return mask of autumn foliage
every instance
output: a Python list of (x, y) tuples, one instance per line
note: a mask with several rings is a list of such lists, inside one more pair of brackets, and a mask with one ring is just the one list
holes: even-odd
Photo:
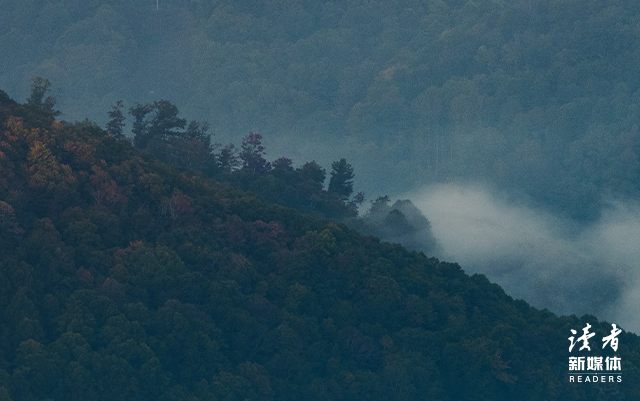
[[(201, 174), (164, 163), (90, 123), (36, 123), (23, 113), (25, 106), (6, 99), (0, 91), (0, 151), (0, 400), (355, 400), (510, 400), (640, 398), (639, 337), (625, 332), (620, 335), (620, 351), (625, 357), (623, 386), (573, 386), (566, 382), (568, 330), (589, 320), (594, 332), (603, 333), (611, 326), (592, 317), (559, 317), (513, 299), (481, 275), (468, 276), (457, 264), (446, 263), (358, 233), (330, 220), (319, 220), (216, 181)], [(320, 189), (327, 173), (313, 162), (296, 169), (285, 159), (278, 160), (268, 175), (240, 170), (235, 177), (247, 180), (243, 185), (270, 188), (261, 181), (280, 179), (289, 186), (278, 187), (307, 202), (323, 205)], [(408, 212), (408, 204), (392, 206)], [(392, 208), (382, 199), (378, 208)]]

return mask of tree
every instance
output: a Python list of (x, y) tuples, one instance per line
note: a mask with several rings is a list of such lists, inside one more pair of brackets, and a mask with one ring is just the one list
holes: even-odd
[(359, 191), (354, 197), (352, 201), (353, 204), (356, 205), (361, 205), (363, 202), (364, 204), (365, 196), (365, 195), (363, 191)]
[(209, 123), (200, 123), (192, 120), (184, 133), (169, 140), (169, 145), (172, 149), (171, 153), (174, 158), (169, 161), (187, 169), (204, 173), (210, 175), (216, 175), (219, 171), (219, 167), (214, 156), (214, 150), (218, 145), (211, 144), (211, 137), (207, 132), (209, 128)]
[[(161, 100), (150, 104), (138, 104), (130, 109), (130, 113), (134, 118), (132, 131), (134, 136), (133, 140), (136, 147), (150, 152), (163, 161), (174, 164), (187, 169), (211, 175), (217, 173), (219, 169), (213, 153), (215, 147), (211, 142), (211, 137), (207, 132), (210, 124), (191, 121), (185, 130), (187, 123), (186, 119), (178, 117), (179, 111), (176, 106), (165, 100)], [(122, 121), (116, 105), (110, 115), (113, 119), (110, 123), (116, 133), (121, 127)]]
[(186, 124), (186, 120), (182, 118), (178, 118), (179, 109), (167, 100), (162, 100), (154, 102), (153, 107), (155, 114), (150, 124), (150, 131), (155, 134), (161, 136), (164, 140), (168, 137), (180, 135), (179, 131), (175, 131), (176, 128), (184, 128)]
[(42, 107), (44, 103), (43, 104), (44, 95), (48, 92), (51, 85), (50, 81), (48, 79), (44, 79), (40, 77), (37, 77), (33, 79), (31, 86), (31, 92), (29, 97), (27, 101), (28, 105), (35, 107)]
[(217, 155), (217, 163), (221, 171), (225, 174), (229, 174), (235, 170), (236, 170), (240, 163), (235, 153), (236, 152), (235, 147), (232, 143), (228, 145), (223, 147), (221, 150), (219, 155)]
[(116, 104), (111, 108), (113, 109), (107, 113), (110, 119), (106, 126), (106, 129), (108, 133), (116, 138), (120, 139), (124, 137), (123, 132), (124, 122), (125, 118), (121, 110), (124, 106), (122, 100), (118, 100)]
[(264, 157), (265, 153), (265, 148), (261, 145), (262, 135), (252, 133), (251, 131), (247, 137), (243, 138), (241, 147), (242, 149), (239, 155), (240, 159), (244, 162), (242, 168), (258, 174), (266, 174), (271, 168), (270, 162), (269, 164)]
[(8, 233), (14, 235), (20, 235), (24, 233), (24, 231), (18, 224), (16, 220), (13, 207), (9, 204), (3, 201), (0, 201), (0, 232), (4, 234), (4, 233)]
[(308, 181), (319, 187), (321, 189), (326, 177), (326, 171), (319, 165), (315, 161), (311, 161), (306, 163), (297, 170), (303, 182)]
[(28, 185), (32, 188), (52, 188), (64, 182), (72, 182), (74, 179), (69, 165), (60, 165), (56, 160), (50, 149), (44, 143), (36, 140), (33, 145), (29, 148), (27, 173), (29, 177)]
[(34, 109), (42, 110), (51, 118), (60, 115), (60, 112), (52, 110), (56, 103), (56, 98), (52, 96), (44, 97), (49, 90), (51, 85), (50, 80), (37, 77), (33, 79), (31, 86), (31, 92), (29, 97), (27, 100), (27, 105)]
[[(134, 144), (138, 149), (147, 149), (155, 153), (160, 153), (157, 156), (161, 157), (163, 151), (166, 151), (166, 143), (168, 139), (179, 136), (184, 133), (175, 129), (183, 129), (186, 125), (186, 120), (178, 117), (179, 109), (167, 100), (161, 100), (153, 103), (144, 105), (138, 104), (130, 109), (130, 113), (135, 119), (133, 124)], [(151, 113), (151, 117), (146, 117)]]
[(328, 191), (337, 195), (343, 200), (347, 200), (353, 191), (353, 181), (354, 175), (352, 166), (345, 161), (347, 160), (343, 158), (338, 161), (332, 163), (332, 171)]
[(388, 195), (380, 196), (373, 201), (371, 201), (371, 206), (368, 212), (368, 218), (378, 223), (389, 213), (391, 209), (389, 205), (390, 199)]
[(132, 131), (133, 135), (133, 142), (136, 147), (140, 149), (145, 149), (149, 142), (150, 138), (147, 132), (149, 123), (145, 117), (153, 110), (152, 105), (146, 104), (144, 105), (138, 104), (135, 106), (130, 108), (129, 112), (133, 117), (134, 119)]
[(275, 177), (279, 178), (283, 182), (289, 185), (297, 185), (297, 175), (292, 165), (293, 163), (291, 159), (284, 157), (282, 157), (272, 162), (272, 168), (271, 172)]
[(292, 166), (293, 163), (291, 159), (285, 157), (281, 157), (273, 162), (272, 165), (273, 169), (278, 171), (289, 172), (293, 172), (294, 170)]

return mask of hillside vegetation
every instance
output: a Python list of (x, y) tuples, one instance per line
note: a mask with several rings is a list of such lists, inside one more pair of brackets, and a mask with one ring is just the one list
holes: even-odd
[[(93, 124), (56, 121), (49, 103), (36, 101), (19, 104), (0, 91), (0, 368), (0, 400), (52, 400), (446, 400), (637, 399), (640, 395), (638, 364), (640, 342), (635, 334), (623, 333), (619, 336), (624, 382), (592, 386), (567, 382), (567, 336), (589, 322), (600, 339), (612, 326), (591, 316), (561, 318), (513, 299), (481, 275), (467, 276), (459, 265), (442, 262), (357, 233), (340, 224), (312, 218), (199, 175), (158, 161), (153, 155), (136, 150), (128, 140), (116, 138)], [(395, 209), (409, 211), (408, 205), (399, 203)]]
[(121, 98), (128, 105), (170, 98), (191, 118), (209, 121), (213, 132), (225, 141), (256, 131), (283, 148), (303, 153), (305, 158), (339, 148), (337, 158), (350, 156), (365, 193), (399, 193), (427, 183), (455, 180), (486, 181), (519, 192), (566, 215), (586, 221), (597, 218), (604, 194), (639, 197), (639, 80), (640, 5), (634, 1), (570, 0), (492, 0), (312, 1), (148, 0), (136, 2), (84, 0), (0, 0), (0, 65), (0, 85), (15, 97), (26, 97), (32, 77), (48, 77), (67, 119), (91, 118), (103, 124), (106, 111)]

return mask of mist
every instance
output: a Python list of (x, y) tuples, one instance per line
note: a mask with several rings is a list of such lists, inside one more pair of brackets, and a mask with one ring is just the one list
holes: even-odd
[(521, 298), (538, 308), (546, 308), (557, 314), (592, 314), (636, 333), (640, 332), (640, 319), (636, 316), (640, 301), (640, 248), (637, 243), (640, 238), (640, 204), (630, 201), (610, 201), (597, 222), (585, 226), (546, 211), (532, 207), (479, 185), (446, 184), (429, 186), (408, 196), (430, 221), (439, 248), (434, 256), (442, 260), (459, 263), (468, 274), (481, 273), (500, 286), (513, 298)]

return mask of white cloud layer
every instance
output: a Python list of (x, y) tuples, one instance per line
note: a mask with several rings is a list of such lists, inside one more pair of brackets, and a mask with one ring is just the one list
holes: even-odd
[(587, 313), (617, 324), (628, 330), (640, 333), (640, 236), (640, 205), (629, 202), (612, 202), (598, 222), (585, 227), (541, 210), (537, 210), (508, 200), (480, 186), (446, 184), (429, 187), (408, 196), (430, 221), (441, 250), (435, 255), (442, 260), (458, 262), (467, 273), (481, 273), (504, 288), (507, 293), (515, 298), (522, 298), (537, 308), (546, 308), (556, 313), (581, 315)]

